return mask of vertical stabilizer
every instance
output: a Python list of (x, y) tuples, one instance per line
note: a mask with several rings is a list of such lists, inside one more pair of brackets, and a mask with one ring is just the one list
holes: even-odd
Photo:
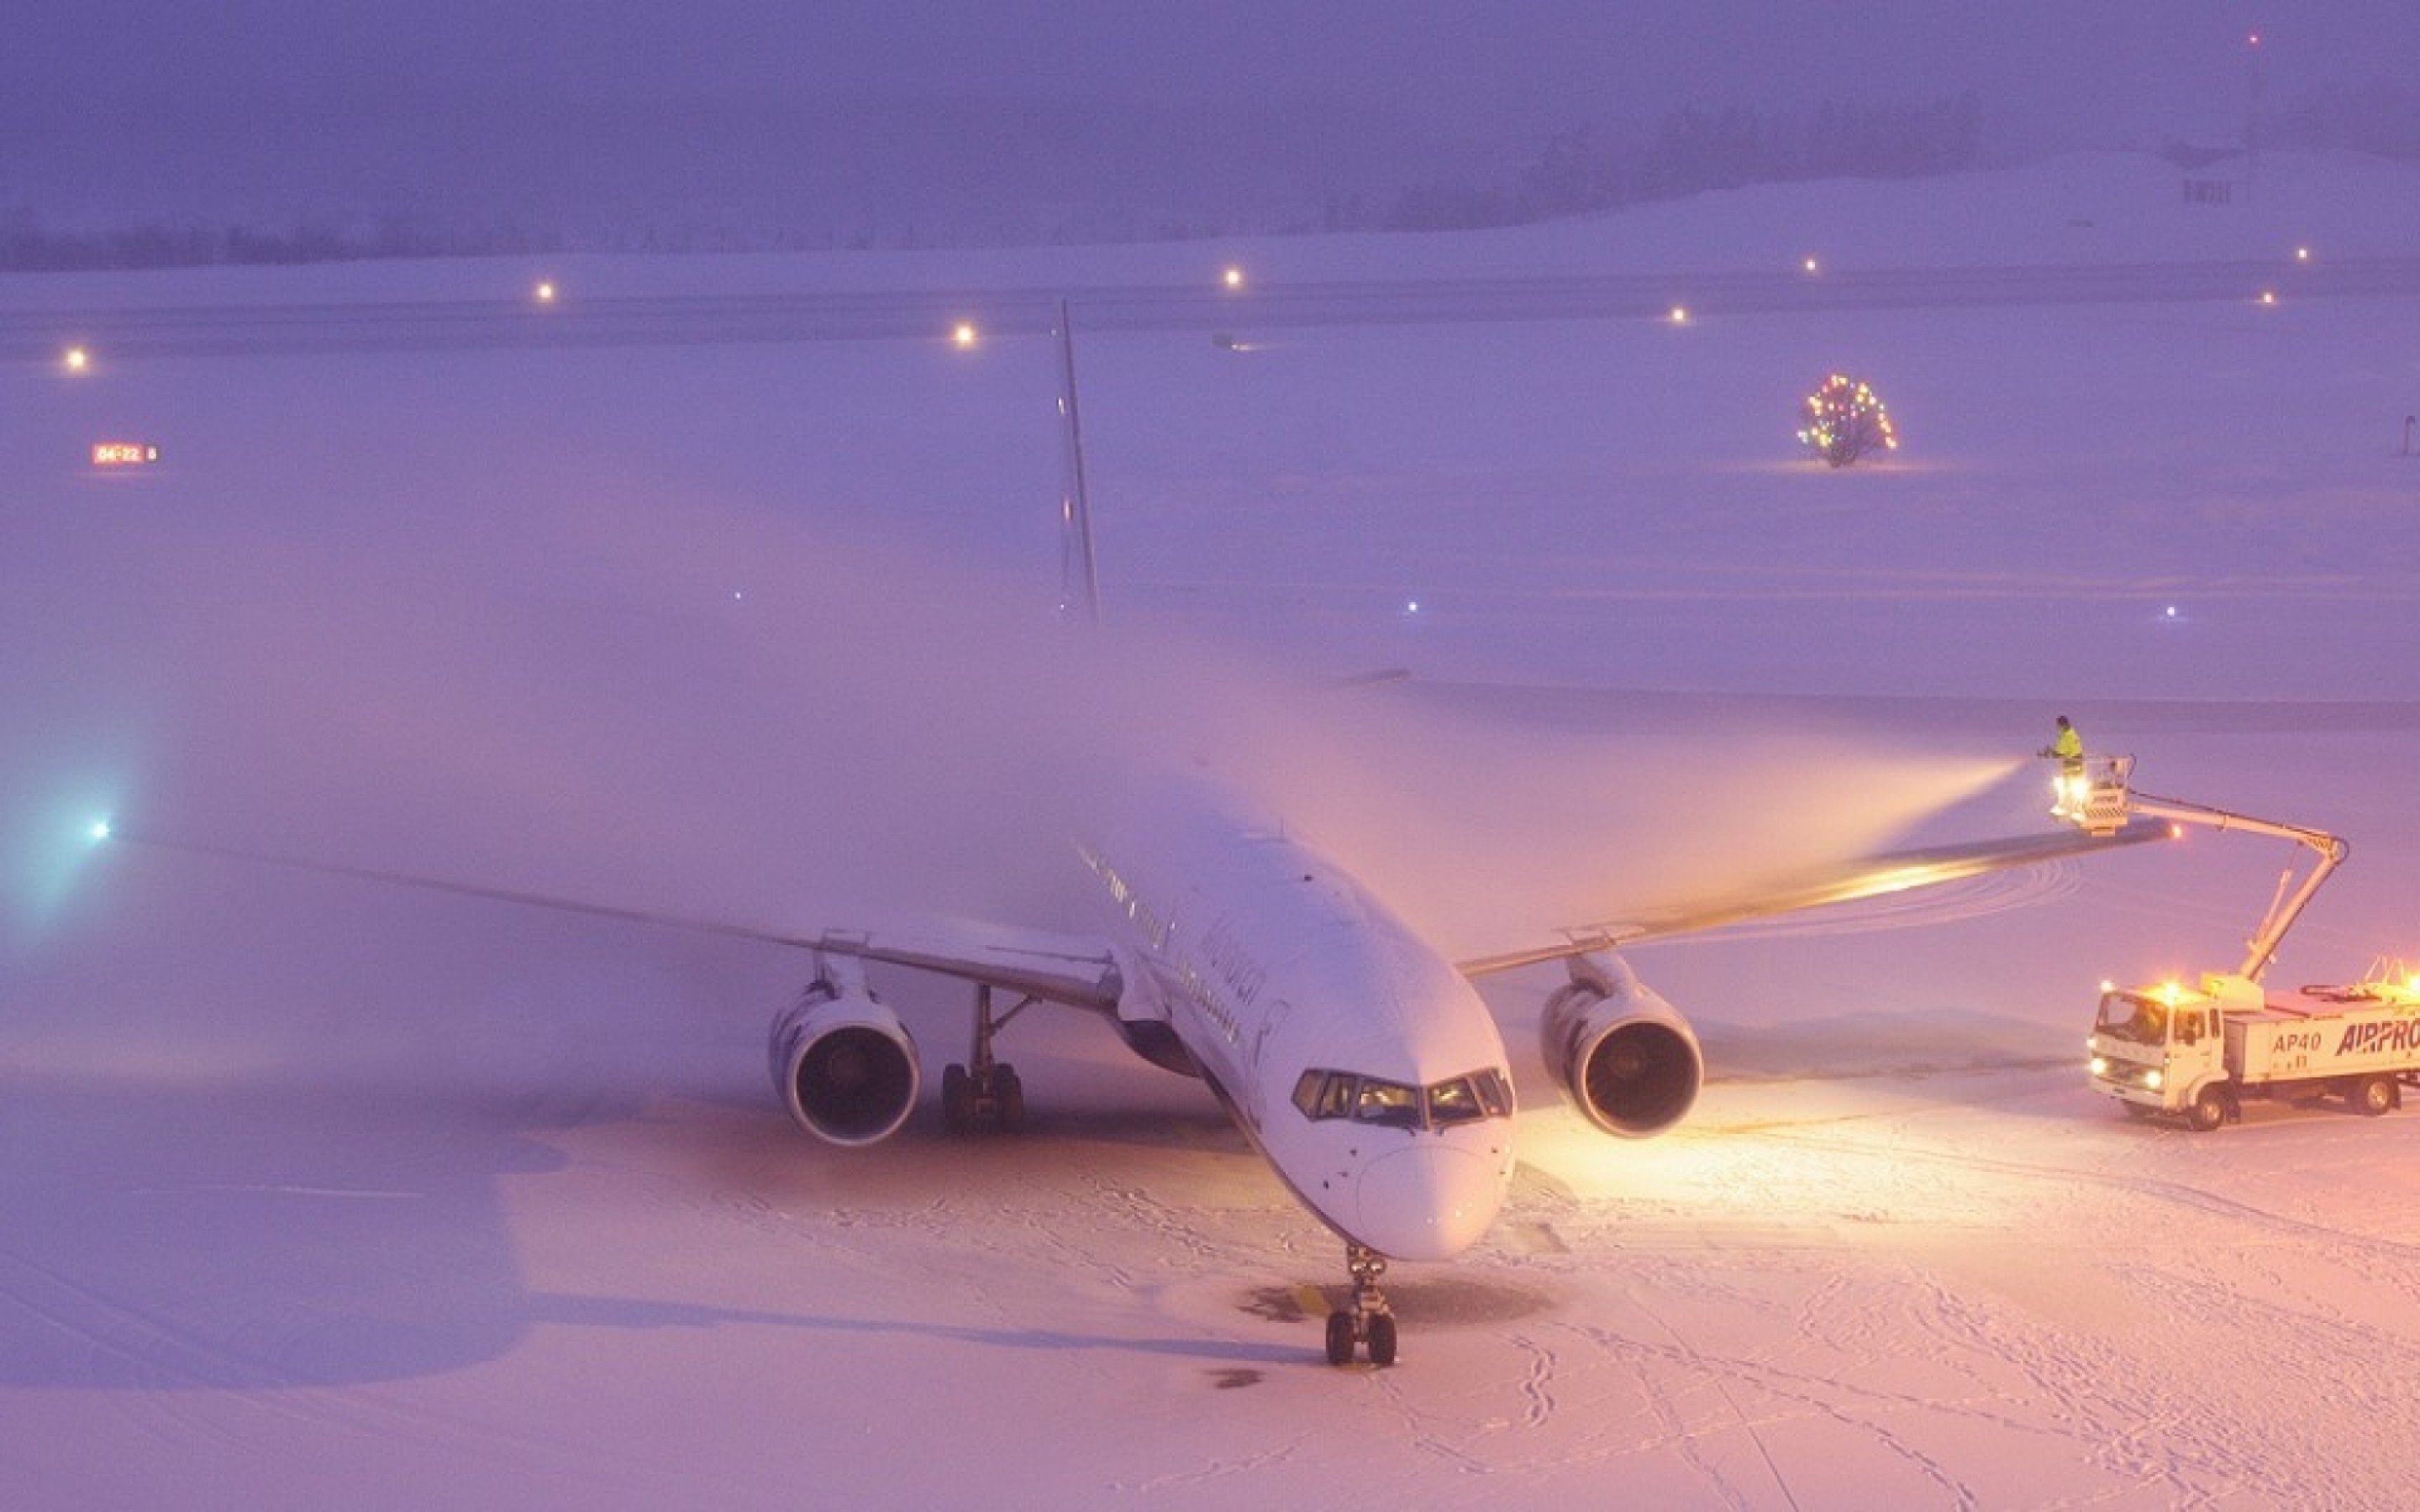
[(1087, 494), (1072, 337), (1067, 302), (1059, 302), (1057, 326), (1060, 344), (1062, 385), (1060, 404), (1066, 447), (1065, 483), (1062, 504), (1063, 612), (1079, 612), (1087, 624), (1097, 628), (1101, 620), (1098, 577), (1092, 521)]

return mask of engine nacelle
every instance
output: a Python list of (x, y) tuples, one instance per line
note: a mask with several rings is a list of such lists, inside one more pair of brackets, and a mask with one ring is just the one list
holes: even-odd
[(1702, 1054), (1687, 1021), (1662, 997), (1637, 981), (1627, 964), (1612, 956), (1578, 957), (1570, 963), (1573, 980), (1549, 998), (1541, 1022), (1541, 1042), (1547, 1067), (1575, 1105), (1604, 1131), (1627, 1138), (1657, 1134), (1678, 1122), (1692, 1106), (1703, 1077)]
[(839, 1146), (874, 1144), (897, 1131), (914, 1107), (920, 1088), (919, 1057), (912, 1039), (895, 1013), (874, 997), (856, 970), (827, 970), (773, 1020), (769, 1042), (769, 1068), (773, 1083), (793, 1119), (808, 1133)]

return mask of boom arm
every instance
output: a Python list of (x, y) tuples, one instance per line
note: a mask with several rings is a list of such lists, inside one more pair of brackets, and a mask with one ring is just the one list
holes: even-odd
[(2094, 758), (2086, 804), (2075, 823), (2094, 833), (2105, 823), (2122, 824), (2131, 815), (2226, 830), (2235, 829), (2289, 840), (2311, 851), (2318, 859), (2297, 887), (2292, 866), (2284, 871), (2266, 918), (2247, 942), (2247, 953), (2238, 975), (2257, 983), (2273, 962), (2281, 942), (2328, 878), (2350, 856), (2350, 841), (2323, 831), (2131, 790), (2132, 756)]

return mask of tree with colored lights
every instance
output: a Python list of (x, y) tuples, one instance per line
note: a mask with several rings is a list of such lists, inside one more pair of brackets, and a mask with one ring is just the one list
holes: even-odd
[(1835, 372), (1806, 400), (1807, 424), (1797, 432), (1798, 440), (1820, 455), (1831, 468), (1844, 468), (1873, 450), (1895, 450), (1899, 443), (1894, 427), (1881, 400), (1867, 382)]

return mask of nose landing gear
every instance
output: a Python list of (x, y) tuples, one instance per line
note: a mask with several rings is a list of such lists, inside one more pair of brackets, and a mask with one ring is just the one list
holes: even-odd
[(1331, 1312), (1326, 1323), (1326, 1346), (1328, 1364), (1340, 1366), (1352, 1363), (1357, 1347), (1365, 1347), (1370, 1364), (1375, 1366), (1391, 1366), (1397, 1359), (1398, 1332), (1396, 1322), (1379, 1283), (1387, 1269), (1387, 1259), (1365, 1246), (1348, 1243), (1346, 1258), (1352, 1281), (1351, 1306)]

